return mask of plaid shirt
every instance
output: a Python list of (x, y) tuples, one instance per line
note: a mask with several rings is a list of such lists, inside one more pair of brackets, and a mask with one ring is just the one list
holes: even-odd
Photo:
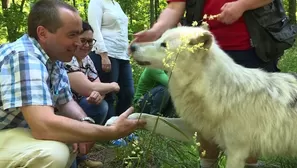
[(63, 66), (63, 63), (59, 61), (52, 62), (48, 56), (35, 39), (31, 38), (27, 35), (24, 35), (15, 42), (6, 44), (0, 46), (0, 130), (3, 129), (19, 127), (26, 127), (27, 125), (21, 112), (19, 107), (30, 105), (39, 105), (54, 106), (64, 104), (72, 100), (72, 96), (70, 88), (67, 74)]
[[(76, 57), (73, 57), (71, 61), (66, 63), (64, 63), (65, 68), (67, 72), (68, 73), (77, 72), (79, 71), (85, 74), (91, 82), (95, 81), (98, 77), (97, 71), (95, 67), (93, 62), (89, 56), (87, 56), (83, 59), (82, 60), (82, 65), (80, 66), (78, 61), (77, 61)], [(81, 102), (80, 101), (83, 97), (72, 89), (73, 97), (77, 102)]]

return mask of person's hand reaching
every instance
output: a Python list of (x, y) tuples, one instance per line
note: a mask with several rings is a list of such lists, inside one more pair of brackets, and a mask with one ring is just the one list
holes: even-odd
[(116, 139), (124, 137), (129, 135), (135, 131), (137, 129), (143, 128), (144, 127), (146, 123), (144, 120), (132, 119), (128, 119), (128, 116), (135, 110), (133, 109), (135, 108), (131, 107), (128, 109), (118, 117), (116, 121), (109, 127), (113, 127), (113, 129), (116, 133), (116, 137), (113, 138)]
[(94, 104), (100, 104), (103, 99), (103, 98), (100, 94), (100, 93), (96, 91), (92, 91), (89, 97), (88, 97), (85, 99), (89, 102), (87, 103)]
[(102, 70), (105, 72), (110, 72), (111, 70), (111, 62), (107, 54), (108, 53), (102, 53), (100, 54), (101, 58), (102, 66)]
[(238, 20), (243, 14), (245, 12), (245, 8), (244, 7), (240, 2), (241, 1), (235, 1), (233, 2), (229, 2), (224, 4), (221, 9), (221, 13), (219, 15), (217, 19), (221, 22), (227, 24), (231, 24)]

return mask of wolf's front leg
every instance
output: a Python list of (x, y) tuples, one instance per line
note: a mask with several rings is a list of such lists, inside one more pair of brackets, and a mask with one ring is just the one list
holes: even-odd
[(146, 121), (148, 123), (144, 126), (146, 130), (155, 132), (155, 133), (178, 140), (188, 142), (193, 142), (193, 137), (195, 133), (195, 130), (188, 124), (183, 120), (180, 118), (172, 118), (162, 117), (154, 115), (143, 113), (142, 114), (138, 113), (134, 113), (129, 116), (129, 118), (140, 118)]
[[(142, 113), (133, 113), (127, 118), (134, 119), (141, 119), (146, 121), (148, 123), (145, 125), (145, 129), (149, 131), (152, 131), (158, 134), (162, 135), (178, 140), (188, 142), (193, 142), (193, 138), (192, 137), (194, 136), (195, 130), (183, 120), (180, 118), (169, 118), (157, 116), (149, 114)], [(105, 126), (111, 125), (116, 121), (118, 117), (112, 117), (106, 122)]]
[(237, 149), (233, 148), (235, 149), (229, 150), (227, 148), (227, 159), (226, 168), (244, 168), (245, 164), (245, 160), (247, 159), (249, 154), (248, 155), (248, 150), (245, 150), (241, 148), (235, 148)]

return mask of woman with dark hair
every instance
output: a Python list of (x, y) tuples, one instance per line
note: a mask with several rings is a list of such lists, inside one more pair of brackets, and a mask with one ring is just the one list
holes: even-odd
[[(96, 124), (103, 124), (107, 114), (108, 110), (108, 105), (104, 99), (105, 94), (111, 92), (115, 92), (119, 91), (119, 87), (117, 83), (114, 82), (110, 83), (101, 83), (96, 70), (92, 61), (88, 55), (96, 41), (93, 38), (93, 30), (91, 26), (87, 22), (83, 22), (83, 32), (80, 36), (80, 38), (82, 45), (78, 48), (72, 61), (64, 64), (67, 71), (73, 96), (77, 102), (89, 117), (93, 119)], [(89, 167), (97, 167), (103, 164), (100, 162), (92, 161), (87, 159), (86, 155), (77, 157), (78, 164), (83, 164)], [(73, 167), (77, 166), (74, 162)]]

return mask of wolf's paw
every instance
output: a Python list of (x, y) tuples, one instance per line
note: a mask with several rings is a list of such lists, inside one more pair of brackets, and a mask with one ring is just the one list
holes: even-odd
[[(111, 117), (110, 120), (109, 118), (105, 124), (105, 126), (109, 126), (115, 123), (118, 118), (118, 116), (113, 116), (115, 117)], [(127, 119), (136, 119), (140, 118), (141, 114), (139, 113), (133, 113), (127, 117), (129, 118)]]
[(115, 123), (115, 122), (118, 118), (118, 116), (113, 116), (115, 117), (111, 117), (110, 120), (109, 118), (105, 124), (105, 126), (109, 126)]

